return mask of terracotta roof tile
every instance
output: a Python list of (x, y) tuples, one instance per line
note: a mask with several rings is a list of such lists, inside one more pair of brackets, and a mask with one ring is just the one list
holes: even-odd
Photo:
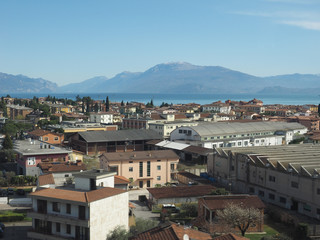
[(142, 160), (151, 159), (149, 160), (156, 159), (179, 159), (179, 157), (174, 151), (170, 150), (152, 150), (150, 151), (144, 151), (124, 152), (117, 152), (103, 153), (102, 156), (108, 161), (117, 161), (136, 160)]
[(188, 235), (190, 239), (199, 240), (210, 240), (212, 239), (210, 235), (206, 233), (196, 230), (188, 228), (184, 228), (184, 226), (180, 226), (176, 224), (172, 223), (168, 225), (155, 227), (145, 232), (141, 233), (136, 236), (129, 238), (131, 240), (151, 240), (149, 239), (156, 240), (183, 240), (183, 236), (186, 234)]
[(39, 186), (41, 186), (49, 184), (55, 184), (54, 178), (52, 174), (47, 174), (43, 175), (40, 175), (38, 178), (38, 182)]
[(129, 184), (130, 182), (130, 180), (122, 176), (115, 175), (114, 178), (114, 184)]
[(81, 165), (71, 164), (59, 163), (61, 164), (43, 163), (39, 163), (38, 166), (39, 167), (41, 168), (43, 172), (51, 172), (55, 173), (62, 172), (78, 172), (82, 170), (87, 170), (86, 165), (82, 164)]
[(199, 186), (193, 186), (173, 187), (152, 188), (147, 189), (152, 196), (157, 199), (166, 198), (190, 197), (194, 197), (207, 195), (211, 193), (215, 188), (215, 187), (208, 185), (201, 185)]
[(67, 200), (77, 202), (81, 202), (85, 203), (92, 202), (109, 197), (120, 194), (126, 192), (125, 190), (113, 188), (105, 187), (100, 189), (91, 191), (89, 192), (85, 192), (69, 190), (59, 189), (43, 189), (29, 194), (29, 196), (47, 197), (50, 198), (63, 200)]
[(258, 196), (252, 195), (224, 195), (220, 196), (207, 196), (199, 200), (201, 201), (211, 210), (223, 209), (230, 203), (243, 205), (245, 207), (250, 207), (257, 208), (262, 209), (260, 208), (265, 208), (265, 206)]

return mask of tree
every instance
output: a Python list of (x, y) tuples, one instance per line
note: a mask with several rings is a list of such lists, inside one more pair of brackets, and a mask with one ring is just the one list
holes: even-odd
[(6, 149), (11, 149), (13, 148), (13, 144), (10, 136), (8, 135), (10, 134), (6, 134), (3, 144), (3, 148)]
[(109, 98), (107, 95), (106, 101), (105, 105), (106, 103), (106, 111), (107, 113), (110, 109), (110, 105)]
[(121, 102), (121, 106), (125, 106), (124, 105), (123, 99)]
[(96, 113), (99, 112), (99, 107), (98, 103), (95, 103), (94, 108), (94, 110)]
[(210, 194), (211, 195), (227, 195), (230, 193), (224, 188), (218, 188), (213, 190), (212, 190)]
[(141, 218), (136, 218), (135, 221), (135, 225), (130, 227), (130, 235), (133, 236), (137, 235), (138, 234), (148, 230), (157, 226), (158, 225), (156, 221), (149, 220)]
[(110, 232), (107, 236), (107, 240), (127, 240), (129, 236), (129, 233), (123, 226), (119, 226), (117, 227)]
[(231, 203), (226, 206), (223, 210), (217, 210), (217, 216), (220, 222), (225, 224), (231, 226), (229, 227), (238, 228), (241, 232), (242, 236), (244, 236), (246, 231), (250, 227), (254, 227), (257, 223), (261, 222), (261, 215), (259, 209), (250, 207), (246, 207), (240, 204), (235, 204)]

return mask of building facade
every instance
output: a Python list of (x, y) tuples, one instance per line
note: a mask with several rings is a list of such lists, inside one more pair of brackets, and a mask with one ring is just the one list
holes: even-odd
[(172, 150), (156, 150), (154, 151), (141, 151), (118, 153), (105, 153), (100, 156), (100, 168), (109, 170), (110, 171), (115, 171), (118, 175), (129, 179), (131, 183), (131, 186), (135, 186), (140, 188), (153, 187), (160, 184), (161, 185), (172, 181), (173, 175), (176, 171), (179, 158)]

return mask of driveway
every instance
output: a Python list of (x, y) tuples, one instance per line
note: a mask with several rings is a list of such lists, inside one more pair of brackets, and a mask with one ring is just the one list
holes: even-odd
[(145, 203), (139, 201), (139, 195), (145, 195), (148, 199), (149, 193), (146, 189), (140, 189), (138, 190), (130, 190), (129, 193), (129, 199), (132, 204), (136, 207), (133, 211), (136, 218), (141, 218), (155, 221), (159, 222), (160, 218), (160, 214), (158, 213), (152, 213), (146, 205)]

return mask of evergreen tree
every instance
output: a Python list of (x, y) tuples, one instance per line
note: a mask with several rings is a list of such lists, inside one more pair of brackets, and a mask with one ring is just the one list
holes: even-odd
[(94, 106), (94, 111), (97, 112), (99, 112), (99, 106), (96, 102)]
[(110, 109), (110, 105), (109, 98), (107, 95), (106, 102), (106, 111), (107, 113)]
[(318, 114), (320, 117), (320, 103), (318, 106)]
[(8, 135), (10, 134), (6, 134), (3, 144), (3, 148), (6, 149), (11, 149), (13, 148), (13, 144), (10, 136)]
[(125, 106), (124, 105), (123, 99), (121, 102), (121, 106)]

